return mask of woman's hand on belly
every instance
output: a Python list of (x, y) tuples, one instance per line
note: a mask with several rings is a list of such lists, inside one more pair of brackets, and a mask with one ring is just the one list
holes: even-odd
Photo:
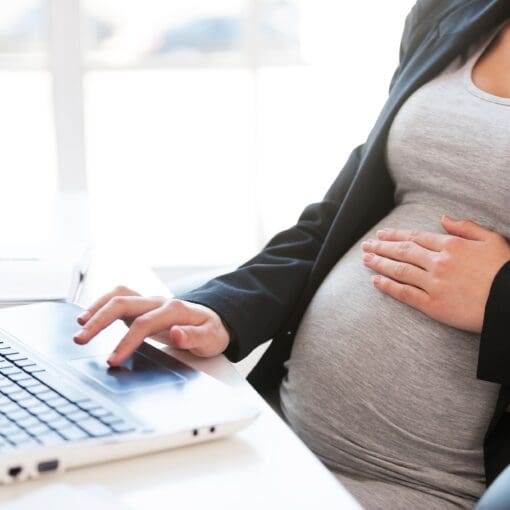
[(377, 289), (443, 323), (464, 330), (479, 333), (482, 329), (485, 307), (492, 282), (497, 272), (510, 258), (510, 246), (504, 237), (471, 221), (458, 221), (443, 215), (441, 222), (448, 235), (415, 230), (385, 229), (377, 232), (378, 240), (369, 240), (363, 243), (365, 265), (379, 274), (372, 277), (372, 282)]

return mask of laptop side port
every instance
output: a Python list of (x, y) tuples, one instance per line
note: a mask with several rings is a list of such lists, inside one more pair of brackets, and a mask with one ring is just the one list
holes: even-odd
[(12, 478), (17, 478), (21, 473), (23, 469), (22, 466), (13, 466), (8, 469), (8, 475)]
[(54, 471), (56, 471), (60, 462), (56, 459), (52, 459), (52, 460), (43, 461), (38, 463), (37, 468), (38, 472), (40, 473), (44, 473)]

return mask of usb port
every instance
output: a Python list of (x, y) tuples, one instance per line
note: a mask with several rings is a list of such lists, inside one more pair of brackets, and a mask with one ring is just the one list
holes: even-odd
[(37, 468), (39, 473), (54, 471), (58, 468), (59, 462), (57, 459), (56, 459), (45, 461), (38, 463)]

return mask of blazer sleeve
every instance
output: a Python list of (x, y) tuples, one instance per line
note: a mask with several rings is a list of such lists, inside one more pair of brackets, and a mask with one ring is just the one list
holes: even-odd
[(481, 336), (477, 372), (477, 378), (505, 385), (510, 385), (510, 260), (498, 272), (492, 284), (486, 306)]
[(304, 210), (294, 226), (275, 235), (261, 252), (232, 272), (217, 277), (195, 290), (176, 296), (176, 298), (205, 305), (218, 313), (230, 332), (230, 343), (225, 353), (233, 362), (242, 359), (258, 345), (271, 338), (282, 328), (293, 309), (305, 284), (311, 269), (338, 209), (348, 190), (358, 168), (362, 146), (358, 146), (351, 154), (346, 164), (321, 202), (309, 205)]
[[(175, 296), (179, 299), (204, 305), (214, 310), (222, 319), (230, 334), (230, 343), (224, 354), (232, 361), (238, 361), (250, 353), (255, 347), (272, 338), (282, 330), (296, 305), (324, 240), (358, 170), (364, 148), (362, 144), (351, 153), (343, 168), (321, 202), (307, 205), (294, 226), (275, 235), (261, 251), (234, 271), (215, 278), (197, 289)], [(401, 64), (393, 76), (392, 85), (397, 78), (408, 51), (415, 45), (413, 25), (420, 24), (421, 5), (430, 1), (418, 1), (406, 19), (400, 53)]]

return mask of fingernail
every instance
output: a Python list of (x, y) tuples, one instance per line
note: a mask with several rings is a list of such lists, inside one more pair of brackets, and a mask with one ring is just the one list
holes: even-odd
[(367, 254), (365, 254), (363, 258), (364, 262), (368, 262), (373, 259), (374, 255), (375, 254), (369, 253)]
[(362, 243), (362, 247), (365, 251), (366, 250), (370, 249), (372, 245), (372, 241), (370, 240), (366, 240), (366, 241)]
[(378, 275), (376, 275), (372, 277), (372, 282), (374, 286), (378, 285), (380, 282), (380, 276)]
[(85, 331), (81, 330), (76, 333), (75, 334), (73, 338), (76, 340), (83, 340), (84, 338), (84, 332)]
[(118, 357), (117, 353), (113, 352), (112, 352), (108, 358), (107, 361), (108, 364), (112, 364), (116, 362), (118, 358)]
[(445, 214), (443, 216), (443, 222), (444, 220), (451, 221), (456, 221), (453, 218)]
[(90, 311), (87, 310), (78, 315), (77, 319), (84, 322), (88, 320), (89, 319), (91, 315)]
[(384, 237), (386, 233), (386, 229), (381, 229), (383, 230), (378, 230), (376, 233), (378, 237)]

